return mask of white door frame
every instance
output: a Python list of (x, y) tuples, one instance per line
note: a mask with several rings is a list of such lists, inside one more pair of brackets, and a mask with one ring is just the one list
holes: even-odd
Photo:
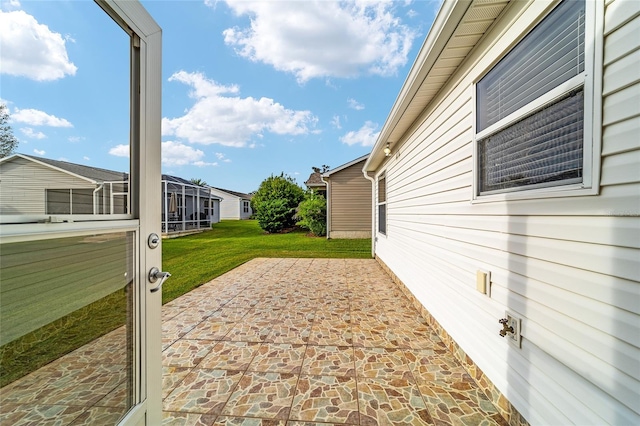
[(95, 0), (97, 4), (131, 36), (131, 131), (130, 142), (131, 162), (130, 185), (132, 214), (139, 222), (139, 248), (138, 275), (140, 279), (139, 310), (140, 332), (137, 340), (139, 344), (140, 370), (136, 382), (138, 387), (137, 404), (122, 421), (119, 425), (158, 425), (162, 423), (161, 308), (163, 291), (149, 292), (158, 284), (148, 281), (149, 271), (154, 267), (162, 270), (162, 241), (154, 248), (149, 248), (148, 239), (151, 234), (161, 235), (161, 42), (162, 30), (139, 2), (126, 0)]
[(120, 422), (119, 426), (144, 425), (158, 425), (162, 424), (161, 307), (162, 291), (150, 292), (158, 283), (151, 283), (148, 278), (150, 268), (162, 269), (162, 240), (153, 248), (147, 243), (150, 234), (161, 234), (161, 29), (138, 1), (124, 0), (94, 0), (131, 37), (130, 48), (131, 53), (130, 150), (130, 210), (128, 215), (98, 216), (80, 215), (67, 222), (27, 223), (24, 217), (11, 218), (1, 226), (0, 243), (7, 243), (103, 233), (132, 231), (136, 233), (134, 312), (134, 406)]

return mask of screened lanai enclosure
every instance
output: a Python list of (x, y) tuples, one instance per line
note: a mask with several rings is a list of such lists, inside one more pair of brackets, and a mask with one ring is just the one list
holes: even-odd
[(181, 178), (169, 175), (162, 175), (163, 204), (162, 209), (162, 233), (171, 234), (201, 230), (210, 228), (212, 223), (217, 223), (220, 219), (219, 207), (221, 198), (211, 194), (209, 188), (197, 185)]

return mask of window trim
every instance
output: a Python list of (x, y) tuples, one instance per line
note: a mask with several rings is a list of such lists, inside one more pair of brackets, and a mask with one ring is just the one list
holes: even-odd
[[(536, 18), (521, 25), (513, 25), (512, 29), (526, 27), (526, 31), (519, 33), (516, 40), (496, 54), (490, 49), (487, 54), (496, 57), (472, 82), (472, 102), (473, 107), (472, 127), (473, 137), (472, 172), (473, 177), (471, 203), (479, 203), (575, 196), (598, 195), (600, 183), (600, 156), (602, 140), (602, 96), (597, 95), (602, 93), (603, 63), (603, 30), (604, 12), (602, 3), (585, 0), (585, 72), (575, 76), (504, 118), (477, 133), (477, 83), (489, 72), (527, 35), (560, 4), (560, 0), (555, 2)], [(478, 141), (511, 125), (545, 105), (551, 104), (571, 91), (583, 86), (585, 103), (584, 108), (585, 123), (590, 119), (591, 125), (584, 125), (583, 164), (583, 182), (532, 188), (521, 187), (494, 193), (480, 194), (479, 175), (479, 156)]]
[[(378, 175), (376, 179), (376, 234), (381, 235), (386, 237), (388, 233), (388, 201), (387, 180), (386, 171), (384, 171)], [(384, 233), (380, 228), (380, 206), (384, 206), (385, 213), (384, 222)], [(380, 202), (380, 181), (384, 179), (384, 191), (385, 197), (384, 201)]]

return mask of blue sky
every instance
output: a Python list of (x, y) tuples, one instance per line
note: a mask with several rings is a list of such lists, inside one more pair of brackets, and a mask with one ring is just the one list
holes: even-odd
[[(284, 171), (302, 186), (315, 166), (337, 167), (369, 152), (390, 110), (437, 12), (439, 1), (231, 1), (141, 1), (163, 30), (162, 143), (163, 172), (188, 179), (199, 178), (214, 186), (244, 192), (256, 190), (263, 179)], [(129, 91), (128, 37), (93, 2), (1, 0), (0, 27), (0, 98), (9, 108), (14, 135), (21, 141), (17, 152), (121, 171), (128, 171)]]

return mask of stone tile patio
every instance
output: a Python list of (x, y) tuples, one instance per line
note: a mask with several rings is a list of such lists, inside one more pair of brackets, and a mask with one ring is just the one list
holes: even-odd
[(256, 259), (163, 306), (163, 388), (164, 424), (169, 425), (410, 425), (480, 425), (507, 424), (497, 410), (401, 291), (375, 260), (337, 259)]
[[(480, 425), (507, 424), (493, 405), (407, 298), (375, 260), (337, 259), (255, 259), (163, 306), (163, 425), (276, 425), (299, 426), (326, 425)], [(122, 341), (123, 327), (3, 388), (0, 394), (0, 424), (110, 425), (126, 411), (117, 395), (123, 391), (125, 366), (117, 360), (127, 359), (121, 348), (113, 348), (113, 342)], [(78, 394), (53, 392), (69, 375), (68, 366), (85, 366), (73, 369), (80, 377), (84, 386), (72, 388)], [(87, 363), (86, 351), (106, 357), (103, 364)]]

